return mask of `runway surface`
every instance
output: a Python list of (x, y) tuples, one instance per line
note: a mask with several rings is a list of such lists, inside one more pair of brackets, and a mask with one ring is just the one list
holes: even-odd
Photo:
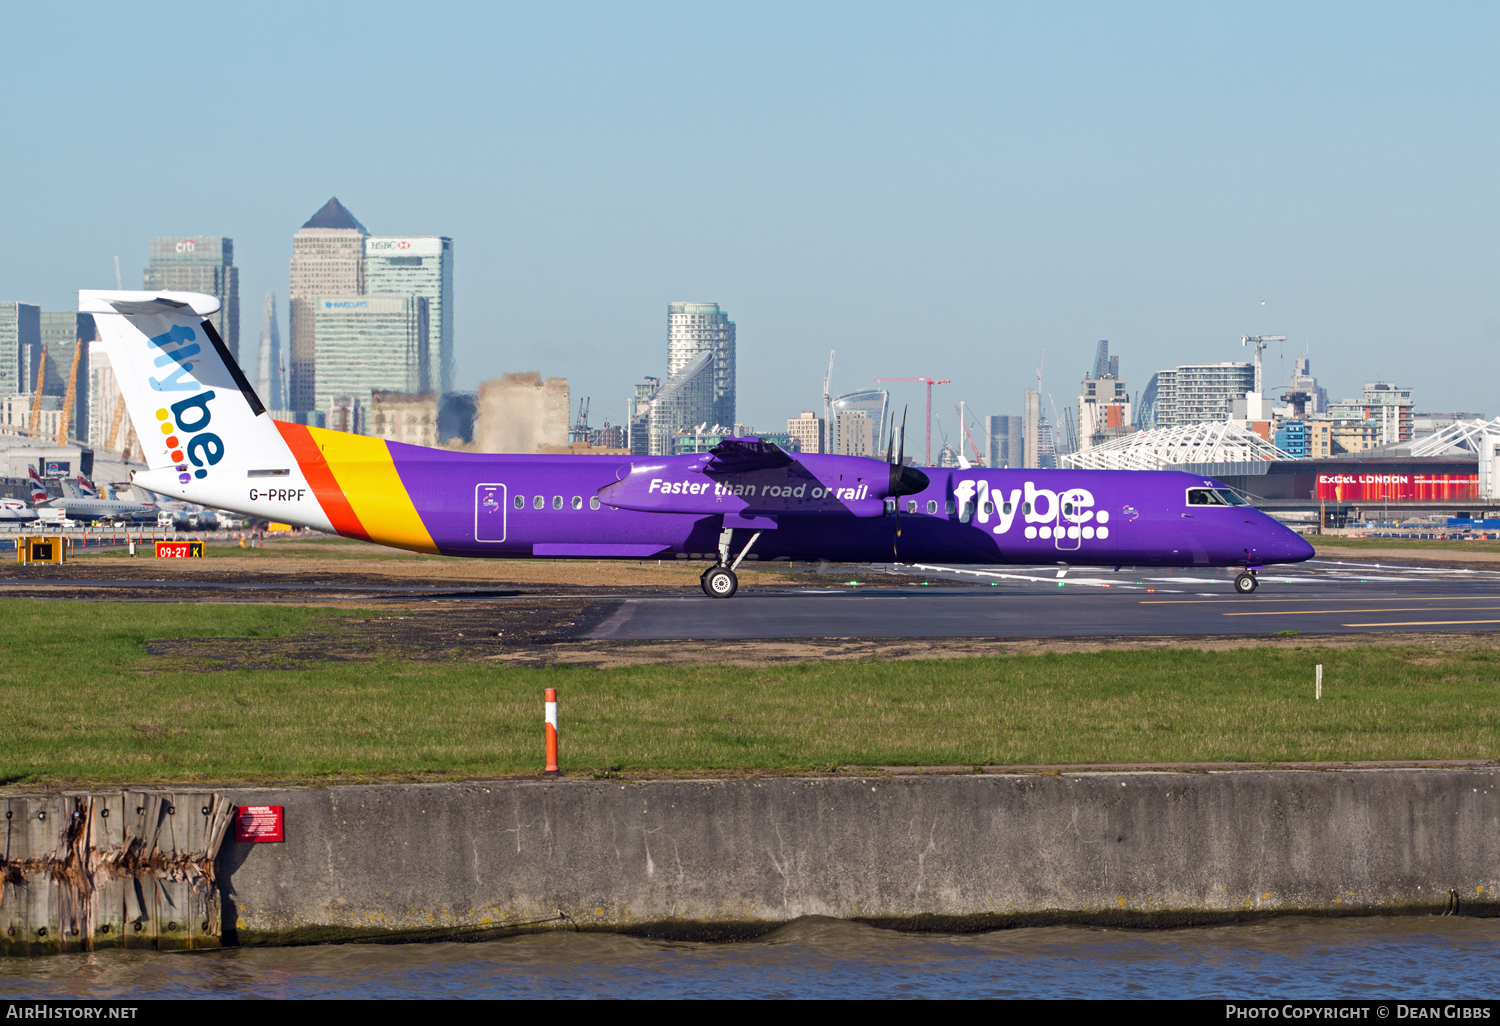
[[(105, 601), (334, 603), (369, 608), (445, 608), (530, 627), (523, 633), (537, 641), (736, 640), (847, 638), (1005, 638), (1252, 635), (1435, 631), (1466, 632), (1500, 630), (1500, 569), (1342, 561), (1314, 561), (1260, 574), (1261, 588), (1249, 597), (1235, 594), (1231, 570), (1069, 570), (1060, 579), (1058, 566), (943, 567), (928, 565), (825, 568), (804, 587), (747, 587), (731, 600), (709, 599), (694, 587), (635, 589), (532, 585), (418, 584), (357, 574), (265, 575), (256, 578), (217, 569), (179, 580), (79, 572), (12, 575), (3, 582), (5, 597)], [(911, 582), (892, 586), (892, 571)]]
[[(914, 587), (860, 590), (858, 585), (770, 593), (745, 591), (728, 601), (696, 596), (647, 596), (618, 599), (618, 608), (587, 636), (592, 639), (711, 639), (1226, 635), (1241, 634), (1500, 630), (1500, 572), (1317, 560), (1290, 571), (1261, 573), (1259, 590), (1248, 597), (1234, 593), (1231, 576), (1219, 570), (1073, 571), (1058, 579), (1058, 567), (903, 567), (914, 578)], [(921, 578), (975, 582), (971, 587), (922, 587)]]

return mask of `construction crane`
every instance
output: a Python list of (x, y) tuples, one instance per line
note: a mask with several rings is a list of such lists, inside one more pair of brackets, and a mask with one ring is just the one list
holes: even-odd
[(824, 430), (825, 446), (824, 451), (830, 453), (835, 451), (833, 435), (834, 424), (832, 419), (831, 398), (830, 392), (831, 378), (834, 362), (835, 350), (831, 349), (828, 371), (823, 380)]
[(963, 436), (967, 441), (974, 455), (974, 462), (981, 467), (985, 465), (985, 459), (981, 454), (969, 430), (966, 418), (966, 404), (962, 401), (954, 407), (958, 413), (961, 431)]
[(124, 397), (120, 396), (116, 402), (107, 436), (105, 448), (111, 450), (115, 448), (119, 439), (120, 428), (126, 409)]
[(33, 385), (32, 403), (29, 420), (28, 430), (30, 435), (35, 436), (39, 433), (42, 408), (43, 391), (46, 377), (47, 347), (41, 346), (38, 369)]
[(577, 420), (570, 428), (569, 437), (570, 444), (581, 441), (587, 445), (591, 434), (588, 421), (591, 398), (586, 397), (579, 401), (579, 410)]
[(82, 349), (84, 344), (82, 339), (76, 339), (64, 406), (58, 429), (56, 443), (59, 447), (66, 445), (68, 432), (75, 405), (78, 374)]
[(1263, 395), (1262, 352), (1269, 342), (1283, 342), (1287, 340), (1287, 336), (1255, 336), (1241, 335), (1242, 347), (1253, 343), (1255, 347), (1254, 366), (1254, 384), (1253, 391), (1257, 394)]
[(876, 377), (875, 382), (891, 382), (922, 383), (926, 385), (925, 429), (924, 440), (924, 466), (931, 466), (930, 446), (932, 422), (932, 386), (951, 383), (951, 380), (942, 380), (923, 377)]

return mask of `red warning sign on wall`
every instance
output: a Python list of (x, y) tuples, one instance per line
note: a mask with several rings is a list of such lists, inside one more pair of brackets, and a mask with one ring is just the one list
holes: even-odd
[(249, 806), (237, 808), (235, 820), (235, 841), (242, 843), (284, 842), (284, 815), (282, 806)]

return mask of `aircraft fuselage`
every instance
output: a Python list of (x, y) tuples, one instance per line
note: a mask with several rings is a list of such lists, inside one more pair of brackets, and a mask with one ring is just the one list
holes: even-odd
[(407, 548), (465, 557), (717, 558), (721, 530), (735, 529), (736, 547), (760, 530), (751, 559), (1004, 564), (1064, 562), (1070, 565), (1255, 566), (1308, 559), (1313, 549), (1302, 538), (1252, 506), (1225, 504), (1226, 487), (1212, 479), (1180, 472), (952, 469), (924, 468), (926, 489), (885, 499), (891, 467), (879, 459), (795, 454), (790, 466), (716, 473), (706, 456), (659, 457), (482, 455), (431, 449), (279, 423), (298, 465), (213, 481), (190, 487), (194, 501), (255, 517), (332, 529), (346, 536)]

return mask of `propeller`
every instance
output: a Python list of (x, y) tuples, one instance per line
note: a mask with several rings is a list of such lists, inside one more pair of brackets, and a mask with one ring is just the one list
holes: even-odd
[[(896, 462), (891, 466), (889, 487), (887, 493), (891, 498), (918, 493), (929, 487), (931, 481), (925, 474), (913, 467), (907, 467), (904, 463), (904, 449), (906, 418), (906, 408), (903, 412), (900, 436), (900, 445)], [(889, 445), (887, 458), (889, 462)], [(899, 503), (897, 509), (899, 515)]]
[[(887, 496), (897, 499), (895, 510), (895, 528), (893, 540), (893, 560), (899, 562), (899, 543), (901, 535), (900, 517), (901, 513), (900, 497), (924, 491), (930, 484), (929, 478), (920, 471), (904, 465), (904, 446), (907, 409), (904, 407), (900, 435), (900, 443), (896, 462), (890, 466), (890, 477)], [(888, 443), (887, 461), (890, 459), (890, 447)]]

